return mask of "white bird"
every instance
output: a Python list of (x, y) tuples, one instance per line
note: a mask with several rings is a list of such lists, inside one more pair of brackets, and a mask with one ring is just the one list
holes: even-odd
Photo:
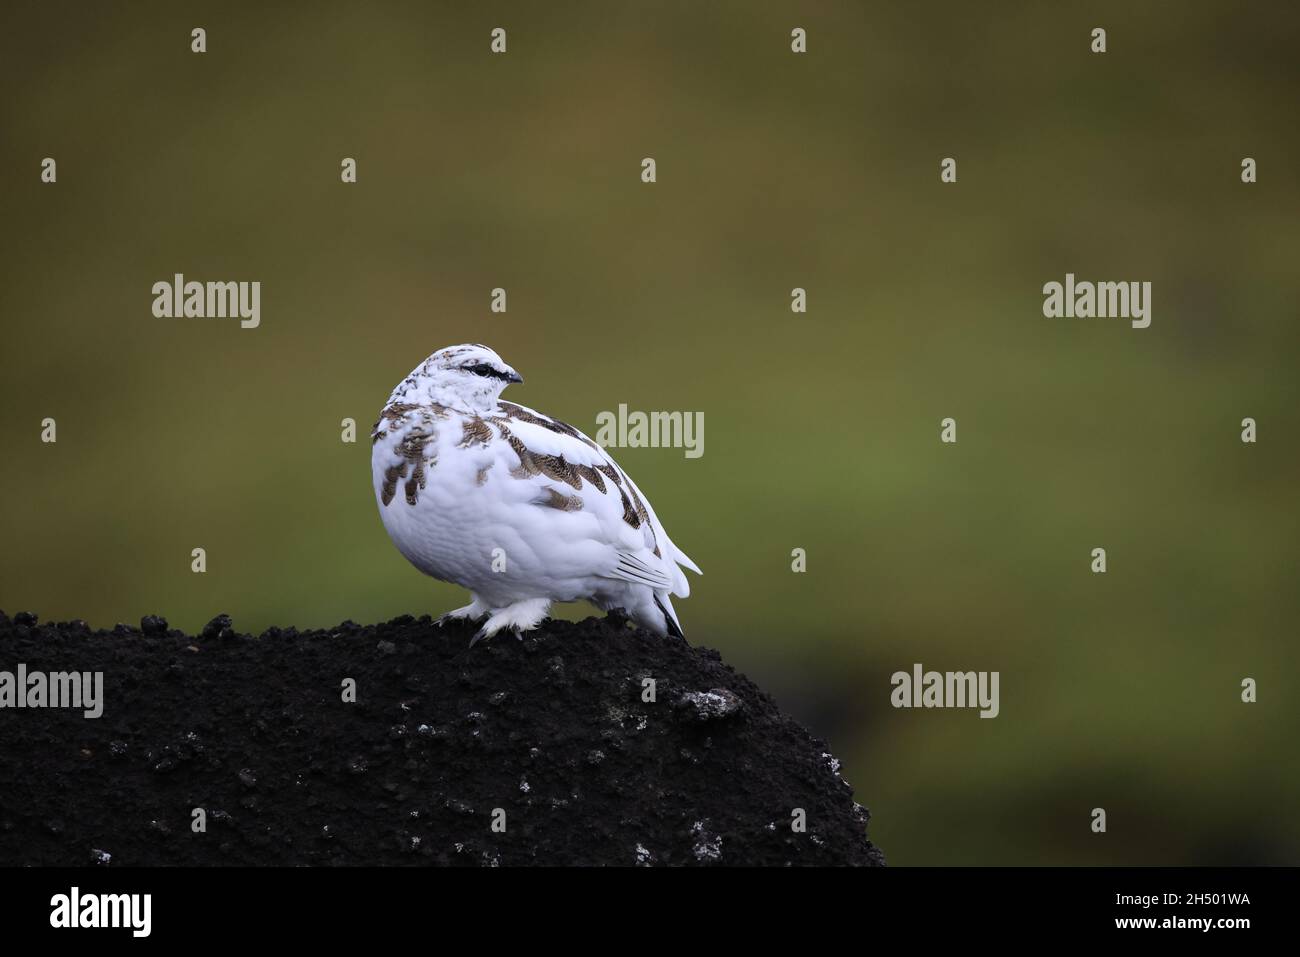
[(447, 347), (432, 354), (393, 390), (372, 432), (372, 478), (382, 522), (401, 554), (426, 575), (467, 588), (473, 601), (438, 620), (487, 618), (473, 641), (509, 628), (517, 635), (540, 624), (553, 602), (586, 600), (604, 610), (623, 609), (633, 621), (656, 634), (684, 637), (669, 595), (689, 596), (689, 585), (680, 565), (699, 574), (699, 568), (673, 544), (646, 498), (606, 451), (574, 427), (499, 397), (507, 385), (524, 380), (492, 350), (477, 343)]

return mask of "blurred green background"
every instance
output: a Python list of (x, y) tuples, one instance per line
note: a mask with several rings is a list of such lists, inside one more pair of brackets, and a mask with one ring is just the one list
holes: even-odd
[[(439, 612), (463, 603), (461, 590), (423, 578), (389, 544), (370, 491), (368, 430), (392, 386), (433, 349), (467, 340), (491, 344), (528, 379), (507, 396), (593, 432), (600, 409), (697, 410), (706, 414), (703, 458), (664, 448), (617, 451), (679, 543), (706, 571), (679, 611), (692, 642), (714, 646), (829, 743), (874, 819), (870, 832), (894, 864), (1181, 864), (1300, 861), (1297, 536), (1298, 36), (1298, 9), (1277, 3), (539, 4), (66, 4), (6, 3), (0, 40), (3, 360), (0, 378), (0, 607), (106, 626), (158, 612), (188, 630), (227, 610), (242, 631)], [(917, 661), (932, 669), (1001, 671), (1001, 716), (891, 709), (889, 675)], [(1071, 271), (1081, 279), (1152, 281), (1153, 324), (1044, 319), (1041, 286)], [(262, 324), (152, 317), (152, 284), (179, 271), (192, 279), (262, 281)], [(508, 29), (508, 54), (489, 54), (489, 30)], [(1108, 548), (1109, 573), (1090, 574), (1090, 549)], [(1241, 157), (1258, 159), (1259, 183), (1240, 183)], [(939, 183), (942, 157), (958, 159), (958, 184)], [(1239, 442), (1243, 416), (1259, 421), (1258, 445)], [(341, 158), (358, 159), (359, 183), (340, 183)], [(1107, 28), (1109, 53), (1089, 52), (1092, 27)], [(808, 289), (809, 313), (790, 313), (792, 287)], [(1242, 677), (1258, 679), (1259, 703), (1240, 703)], [(488, 311), (494, 286), (508, 289), (509, 313)], [(958, 420), (958, 444), (938, 442), (944, 416)], [(809, 53), (790, 53), (792, 27), (807, 29)], [(1108, 834), (1091, 834), (1089, 811), (1108, 810)], [(58, 184), (38, 180), (43, 157), (58, 160)], [(208, 53), (190, 53), (192, 27), (207, 29)], [(357, 419), (359, 442), (340, 442), (341, 418)], [(658, 160), (658, 183), (639, 182), (644, 156)], [(39, 442), (45, 416), (58, 420), (58, 444)], [(207, 548), (208, 573), (190, 573), (193, 547)], [(807, 573), (790, 572), (793, 547), (808, 550)]]

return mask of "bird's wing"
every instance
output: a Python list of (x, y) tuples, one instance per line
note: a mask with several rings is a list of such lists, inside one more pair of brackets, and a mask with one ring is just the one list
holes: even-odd
[(689, 584), (679, 565), (700, 572), (693, 562), (674, 545), (640, 490), (604, 449), (574, 427), (514, 403), (500, 402), (500, 413), (485, 417), (509, 449), (508, 462), (511, 479), (530, 483), (531, 504), (555, 511), (567, 534), (584, 534), (609, 548), (601, 557), (597, 574), (665, 590), (682, 597), (689, 595)]

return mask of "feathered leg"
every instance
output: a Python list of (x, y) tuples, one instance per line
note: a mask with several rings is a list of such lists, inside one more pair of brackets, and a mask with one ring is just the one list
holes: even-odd
[(533, 629), (545, 619), (552, 601), (547, 598), (534, 598), (518, 601), (504, 608), (493, 609), (490, 616), (471, 641), (470, 648), (481, 639), (490, 637), (502, 630), (509, 628), (515, 633), (516, 637), (522, 637), (522, 632)]

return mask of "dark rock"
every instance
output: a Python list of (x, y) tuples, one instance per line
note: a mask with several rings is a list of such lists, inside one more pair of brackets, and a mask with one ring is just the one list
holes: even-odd
[(224, 639), (234, 636), (232, 618), (227, 614), (222, 613), (216, 616), (205, 625), (201, 633), (202, 637), (206, 639)]
[[(506, 634), (467, 648), (477, 625), (452, 622), (434, 630), (428, 617), (299, 633), (287, 627), (276, 641), (234, 641), (215, 647), (141, 620), (149, 642), (101, 641), (107, 634), (62, 625), (33, 628), (34, 614), (25, 624), (0, 618), (0, 661), (40, 660), (46, 670), (104, 671), (113, 723), (88, 721), (69, 709), (34, 709), (8, 725), (0, 758), (0, 861), (16, 866), (84, 866), (89, 849), (112, 848), (113, 866), (198, 865), (606, 864), (619, 866), (880, 864), (884, 860), (865, 834), (870, 814), (856, 803), (826, 746), (785, 715), (767, 695), (710, 651), (650, 636), (615, 618), (548, 622), (521, 642)], [(206, 639), (234, 635), (230, 616), (220, 615), (203, 630)], [(208, 836), (197, 840), (191, 830), (193, 808), (207, 809)], [(806, 811), (806, 834), (782, 825), (795, 807)], [(508, 832), (495, 835), (488, 820), (498, 807), (507, 814)], [(658, 683), (659, 702), (640, 700), (645, 677)], [(342, 679), (356, 680), (357, 703), (341, 700)], [(389, 644), (402, 651), (395, 657), (375, 649)]]
[(140, 628), (143, 634), (148, 635), (160, 635), (165, 634), (168, 630), (169, 625), (166, 619), (160, 616), (151, 615), (147, 615), (141, 618)]
[(731, 691), (721, 688), (715, 688), (705, 692), (690, 691), (682, 694), (674, 704), (675, 711), (691, 720), (700, 723), (720, 720), (733, 717), (739, 714), (743, 707), (743, 701)]

